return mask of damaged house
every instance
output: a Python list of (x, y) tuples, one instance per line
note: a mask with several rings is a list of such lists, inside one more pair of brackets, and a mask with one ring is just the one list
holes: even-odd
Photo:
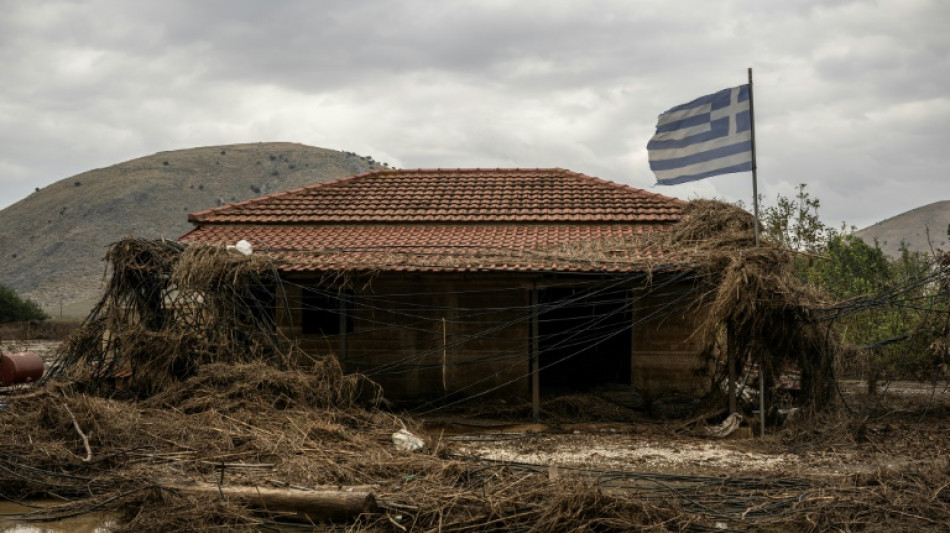
[(196, 213), (188, 218), (196, 228), (181, 238), (182, 243), (234, 244), (243, 239), (275, 262), (281, 281), (272, 311), (282, 333), (307, 352), (336, 355), (345, 371), (363, 373), (382, 385), (387, 398), (408, 400), (467, 398), (485, 394), (522, 397), (584, 390), (605, 385), (633, 385), (647, 397), (672, 392), (701, 394), (710, 387), (709, 363), (694, 335), (698, 319), (696, 280), (669, 249), (655, 244), (682, 218), (686, 202), (562, 169), (485, 169), (379, 170)]

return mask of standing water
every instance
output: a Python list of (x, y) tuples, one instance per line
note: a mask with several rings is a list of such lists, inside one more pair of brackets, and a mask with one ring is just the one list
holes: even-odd
[(73, 518), (51, 522), (31, 523), (25, 523), (18, 519), (20, 515), (35, 511), (42, 507), (50, 507), (63, 503), (53, 500), (29, 501), (27, 506), (10, 502), (0, 501), (0, 533), (109, 533), (112, 522), (108, 514), (98, 513), (89, 513)]

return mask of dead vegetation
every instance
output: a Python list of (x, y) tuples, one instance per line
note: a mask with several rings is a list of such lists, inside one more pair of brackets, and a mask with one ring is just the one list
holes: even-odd
[[(380, 507), (346, 524), (349, 531), (585, 531), (824, 530), (881, 531), (933, 529), (950, 521), (950, 472), (946, 464), (823, 475), (748, 476), (741, 472), (715, 476), (568, 467), (512, 462), (500, 463), (459, 454), (451, 440), (430, 434), (424, 449), (412, 453), (393, 448), (392, 433), (404, 428), (421, 435), (421, 428), (408, 417), (378, 409), (379, 389), (365, 377), (344, 375), (335, 360), (301, 353), (278, 334), (263, 296), (277, 279), (269, 262), (235, 256), (218, 249), (159, 241), (125, 240), (108, 253), (115, 272), (106, 293), (78, 333), (65, 343), (51, 380), (44, 387), (3, 397), (8, 406), (0, 414), (0, 496), (8, 499), (59, 496), (70, 503), (20, 517), (24, 520), (45, 520), (99, 510), (118, 512), (118, 531), (259, 531), (291, 517), (279, 512), (259, 512), (223, 498), (190, 496), (172, 487), (180, 481), (287, 489), (298, 487), (370, 487)], [(813, 403), (827, 401), (833, 386), (834, 340), (821, 335), (810, 313), (818, 298), (794, 283), (782, 253), (772, 247), (750, 250), (746, 220), (719, 205), (700, 203), (681, 228), (668, 233), (657, 246), (677, 245), (704, 261), (703, 279), (711, 318), (702, 331), (714, 346), (728, 324), (744, 342), (740, 354), (762, 365), (773, 379), (788, 363), (801, 365)], [(806, 454), (818, 435), (838, 435), (826, 441), (886, 455), (898, 442), (878, 439), (876, 419), (866, 418), (864, 433), (848, 424), (830, 425), (818, 412), (769, 440), (755, 441), (765, 450)], [(592, 397), (564, 397), (546, 405), (545, 415), (564, 421), (635, 417), (629, 410)], [(947, 437), (942, 432), (928, 442), (935, 450), (950, 451)], [(516, 417), (523, 406), (508, 405)]]

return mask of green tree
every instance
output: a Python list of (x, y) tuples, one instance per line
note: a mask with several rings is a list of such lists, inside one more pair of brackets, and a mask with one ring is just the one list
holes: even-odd
[(815, 250), (822, 253), (823, 260), (813, 261), (807, 272), (807, 277), (835, 299), (843, 300), (879, 293), (894, 282), (892, 263), (877, 244), (871, 246), (856, 236), (836, 234), (827, 240), (823, 250)]
[(761, 221), (765, 237), (792, 251), (821, 252), (829, 239), (839, 233), (834, 227), (826, 225), (819, 217), (820, 199), (811, 197), (806, 184), (800, 184), (796, 189), (795, 198), (789, 198), (782, 195), (777, 196), (775, 205), (767, 206), (763, 209)]
[(50, 317), (32, 300), (22, 298), (12, 290), (0, 284), (0, 323), (16, 322), (34, 320), (44, 320)]
[[(795, 262), (798, 274), (836, 301), (837, 317), (832, 324), (839, 337), (847, 343), (857, 346), (881, 345), (869, 351), (865, 370), (871, 382), (883, 375), (918, 375), (930, 365), (929, 347), (934, 337), (924, 326), (938, 302), (936, 284), (926, 282), (934, 267), (927, 256), (902, 247), (900, 257), (893, 259), (888, 257), (876, 243), (868, 243), (849, 233), (849, 228), (843, 224), (839, 230), (824, 223), (819, 216), (820, 201), (810, 195), (805, 184), (800, 184), (793, 199), (779, 195), (775, 205), (763, 209), (762, 224), (765, 238), (798, 253)], [(906, 336), (908, 340), (889, 344), (885, 342)]]

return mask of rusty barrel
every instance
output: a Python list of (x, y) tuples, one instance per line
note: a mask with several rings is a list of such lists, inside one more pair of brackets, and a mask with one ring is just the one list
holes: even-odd
[(5, 354), (0, 354), (0, 386), (8, 386), (21, 383), (28, 383), (36, 381), (42, 377), (44, 370), (44, 362), (40, 355), (34, 352), (21, 352), (23, 353)]

